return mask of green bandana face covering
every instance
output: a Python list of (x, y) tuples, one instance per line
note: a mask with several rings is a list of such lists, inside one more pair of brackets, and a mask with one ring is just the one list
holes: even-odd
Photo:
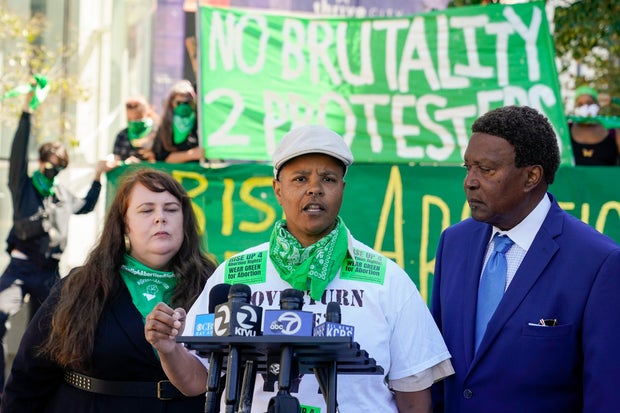
[(326, 236), (314, 244), (304, 248), (301, 245), (285, 227), (285, 221), (281, 220), (277, 222), (271, 235), (269, 251), (270, 257), (281, 278), (289, 283), (292, 287), (303, 291), (310, 290), (310, 296), (315, 300), (320, 300), (328, 284), (333, 280), (340, 268), (347, 254), (348, 243), (346, 226), (339, 217), (336, 227)]
[(51, 179), (46, 176), (38, 170), (33, 173), (32, 180), (34, 186), (42, 197), (54, 196), (55, 177)]
[(127, 125), (128, 134), (128, 138), (130, 142), (143, 137), (150, 133), (152, 130), (153, 124), (153, 120), (150, 118), (145, 118), (145, 119), (133, 121), (128, 121), (128, 127)]
[(120, 274), (128, 289), (132, 298), (132, 302), (142, 315), (144, 320), (152, 310), (156, 304), (163, 301), (167, 303), (177, 283), (176, 279), (173, 272), (166, 272), (154, 270), (144, 265), (125, 253), (125, 262), (120, 269)]
[(195, 126), (196, 118), (196, 113), (190, 105), (186, 103), (181, 103), (174, 109), (173, 124), (173, 142), (178, 145), (185, 141)]

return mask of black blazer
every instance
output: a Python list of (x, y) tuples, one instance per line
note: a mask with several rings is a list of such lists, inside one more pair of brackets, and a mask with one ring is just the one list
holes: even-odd
[[(35, 349), (49, 333), (50, 325), (49, 320), (57, 302), (63, 279), (57, 283), (53, 290), (27, 328), (17, 352), (3, 396), (1, 409), (2, 413), (56, 412), (69, 413), (74, 412), (87, 413), (91, 412), (130, 413), (145, 411), (152, 413), (187, 413), (204, 411), (204, 396), (185, 398), (163, 401), (156, 398), (121, 397), (97, 394), (75, 388), (64, 381), (64, 370), (55, 364), (35, 355)], [(129, 292), (123, 285), (122, 290), (105, 306), (97, 329), (92, 369), (80, 373), (103, 380), (128, 381), (154, 381), (167, 379), (154, 350), (144, 337), (144, 324), (142, 316), (133, 304)]]

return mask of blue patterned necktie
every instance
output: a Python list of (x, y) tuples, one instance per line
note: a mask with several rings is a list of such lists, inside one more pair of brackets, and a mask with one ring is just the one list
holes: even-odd
[(477, 306), (476, 320), (475, 347), (477, 350), (487, 327), (489, 321), (500, 301), (505, 291), (507, 268), (507, 263), (505, 254), (514, 243), (509, 237), (496, 234), (493, 240), (494, 247), (493, 252), (489, 258), (485, 267), (479, 284)]

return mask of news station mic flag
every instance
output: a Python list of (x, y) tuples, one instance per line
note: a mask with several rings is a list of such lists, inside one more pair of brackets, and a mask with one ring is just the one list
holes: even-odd
[(250, 304), (251, 291), (250, 287), (244, 284), (234, 284), (230, 289), (228, 296), (228, 302), (220, 305), (215, 308), (214, 328), (213, 336), (255, 336), (261, 334), (262, 320), (262, 308), (254, 305)]
[(264, 322), (263, 335), (305, 336), (312, 336), (314, 320), (314, 313), (301, 310), (304, 298), (304, 293), (299, 290), (290, 288), (281, 292), (280, 297), (280, 310), (265, 310), (264, 317)]
[(216, 307), (224, 303), (228, 300), (228, 296), (231, 286), (232, 285), (223, 283), (214, 286), (209, 292), (209, 299), (208, 314), (197, 315), (194, 326), (194, 336), (213, 336), (213, 331), (215, 312)]
[(318, 325), (314, 328), (313, 333), (314, 336), (329, 337), (350, 337), (353, 341), (354, 335), (354, 326), (341, 324), (341, 314), (340, 305), (336, 302), (329, 302), (326, 311), (326, 322)]

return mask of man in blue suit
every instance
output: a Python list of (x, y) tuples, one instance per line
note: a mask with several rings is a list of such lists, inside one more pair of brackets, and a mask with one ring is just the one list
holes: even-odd
[[(451, 355), (455, 373), (434, 387), (434, 408), (436, 412), (457, 413), (606, 413), (620, 409), (620, 245), (562, 210), (553, 196), (546, 191), (559, 166), (559, 151), (555, 134), (547, 119), (535, 110), (527, 107), (510, 106), (491, 111), (478, 119), (472, 126), (472, 135), (464, 155), (466, 173), (464, 188), (473, 219), (467, 219), (445, 230), (441, 237), (437, 252), (431, 308)], [(513, 242), (502, 255), (503, 263), (502, 287), (496, 308), (491, 310), (488, 321), (480, 321), (484, 305), (489, 306), (489, 299), (478, 297), (487, 262), (492, 255), (495, 233), (509, 237)]]

